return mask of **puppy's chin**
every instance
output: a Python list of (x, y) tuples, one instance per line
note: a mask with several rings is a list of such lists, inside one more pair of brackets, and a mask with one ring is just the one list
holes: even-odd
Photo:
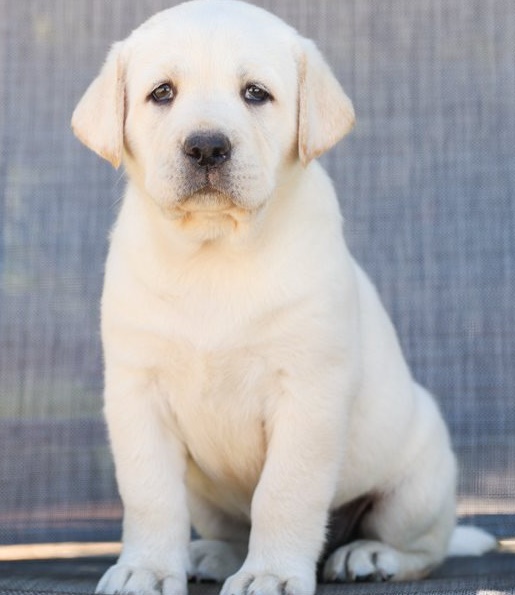
[(199, 212), (214, 213), (227, 210), (239, 206), (232, 197), (226, 194), (222, 193), (215, 189), (210, 187), (206, 187), (201, 189), (194, 193), (187, 196), (177, 203), (177, 209), (187, 212)]
[(210, 188), (205, 188), (184, 197), (170, 205), (160, 207), (165, 217), (172, 222), (177, 229), (191, 240), (201, 243), (210, 242), (230, 237), (234, 238), (238, 237), (243, 238), (249, 231), (255, 212), (240, 205), (234, 198), (229, 195)]

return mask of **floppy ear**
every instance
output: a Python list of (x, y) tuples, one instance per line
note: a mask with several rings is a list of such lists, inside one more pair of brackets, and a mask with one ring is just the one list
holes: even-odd
[(107, 160), (117, 169), (121, 164), (123, 148), (123, 134), (125, 111), (125, 84), (121, 58), (121, 43), (115, 43), (110, 51), (99, 75), (90, 85), (74, 110), (71, 123), (73, 131), (80, 141), (103, 158)]
[(350, 131), (354, 124), (355, 118), (354, 110), (351, 102), (332, 73), (329, 67), (313, 42), (307, 39), (302, 39), (302, 50), (299, 67), (299, 107), (298, 140), (299, 156), (303, 165), (307, 165), (311, 160), (319, 156), (336, 144), (342, 137)]

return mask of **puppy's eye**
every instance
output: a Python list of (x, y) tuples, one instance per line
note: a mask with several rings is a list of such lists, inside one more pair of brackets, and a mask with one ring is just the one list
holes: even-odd
[(154, 103), (162, 104), (169, 103), (173, 100), (174, 96), (174, 91), (172, 85), (168, 83), (163, 83), (155, 88), (151, 93), (149, 97)]
[(251, 83), (246, 86), (243, 91), (243, 98), (247, 103), (258, 104), (264, 103), (273, 99), (271, 95), (267, 89), (263, 86), (259, 84), (255, 83)]

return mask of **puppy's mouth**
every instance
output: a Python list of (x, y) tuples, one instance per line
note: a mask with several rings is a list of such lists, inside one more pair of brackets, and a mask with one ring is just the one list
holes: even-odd
[(237, 205), (234, 198), (228, 191), (220, 178), (219, 172), (215, 170), (206, 170), (201, 180), (198, 175), (190, 177), (190, 186), (184, 194), (183, 198), (179, 202), (179, 208), (186, 211), (195, 212), (199, 211), (211, 212), (224, 211)]

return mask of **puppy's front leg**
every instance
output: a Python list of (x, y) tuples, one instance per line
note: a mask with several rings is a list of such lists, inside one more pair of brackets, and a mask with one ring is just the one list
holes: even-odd
[(124, 507), (123, 538), (123, 548), (118, 562), (107, 571), (98, 584), (97, 592), (111, 594), (137, 593), (141, 595), (184, 595), (187, 589), (188, 547), (190, 529), (184, 481), (185, 458), (182, 446), (171, 430), (166, 427), (162, 412), (161, 396), (149, 386), (129, 381), (122, 373), (116, 381), (107, 384), (105, 410), (116, 467), (117, 480)]
[(342, 458), (345, 412), (342, 406), (342, 382), (322, 383), (317, 386), (298, 378), (284, 384), (284, 392), (278, 396), (277, 403), (268, 420), (267, 429), (269, 436), (266, 462), (252, 501), (251, 518), (252, 523), (248, 555), (240, 571), (225, 581), (221, 595), (245, 595), (255, 593), (262, 595), (312, 595), (316, 587), (316, 564), (324, 543), (328, 510), (335, 492), (338, 473)]

